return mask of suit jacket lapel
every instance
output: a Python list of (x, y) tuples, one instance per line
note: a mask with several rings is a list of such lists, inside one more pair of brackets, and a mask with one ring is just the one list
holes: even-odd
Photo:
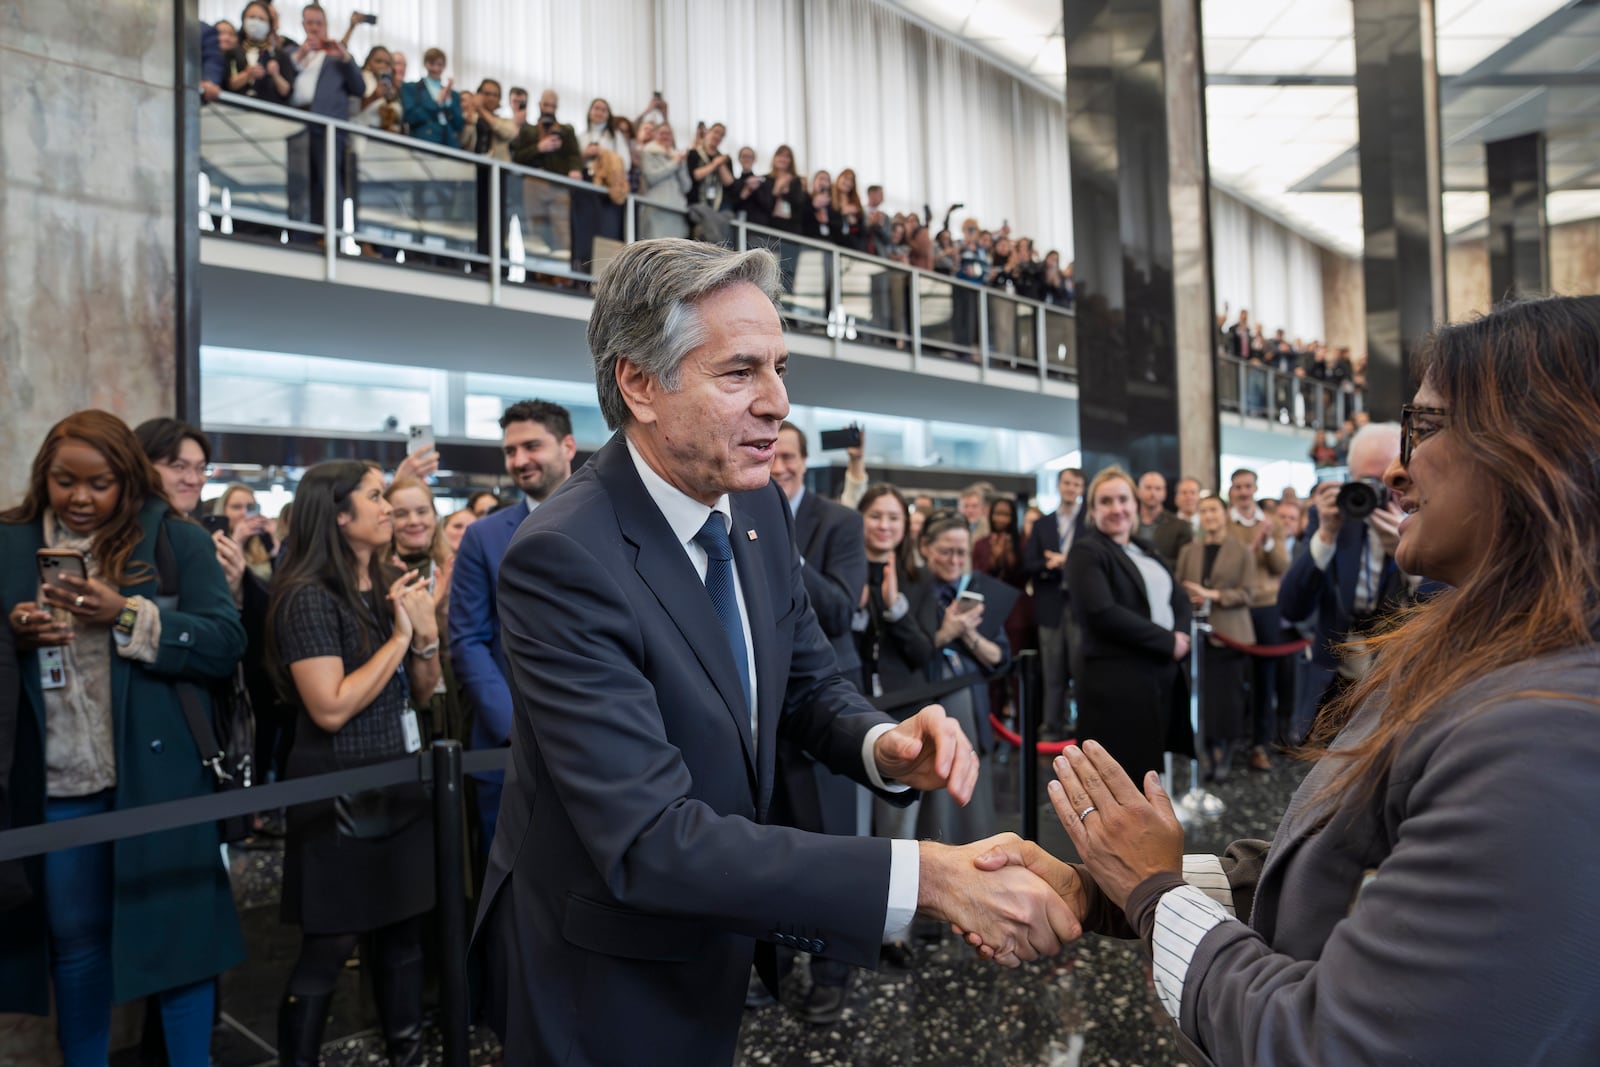
[(732, 655), (711, 600), (681, 544), (640, 481), (620, 432), (595, 456), (596, 474), (606, 486), (624, 537), (638, 549), (634, 567), (679, 630), (714, 685), (739, 732), (749, 774), (755, 776), (756, 762), (744, 692)]
[(821, 509), (814, 494), (807, 490), (794, 514), (795, 530), (795, 543), (802, 557), (812, 555), (812, 543), (819, 529), (821, 521)]
[(1125, 549), (1107, 536), (1104, 541), (1117, 564), (1131, 582), (1136, 593), (1146, 604), (1146, 615), (1150, 615), (1150, 607), (1143, 577), (1137, 567), (1128, 556)]
[(757, 710), (756, 767), (759, 786), (758, 811), (765, 811), (770, 798), (774, 778), (776, 733), (787, 691), (787, 665), (779, 662), (774, 624), (779, 607), (786, 606), (787, 598), (780, 599), (770, 585), (766, 557), (781, 541), (776, 531), (769, 531), (767, 540), (751, 540), (749, 535), (753, 528), (751, 517), (740, 496), (729, 498), (733, 521), (730, 535), (735, 563), (749, 619), (754, 650)]

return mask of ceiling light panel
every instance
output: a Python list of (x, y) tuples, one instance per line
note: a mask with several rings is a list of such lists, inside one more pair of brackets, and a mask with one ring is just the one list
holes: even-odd
[(1201, 23), (1204, 33), (1237, 37), (1260, 37), (1291, 7), (1291, 0), (1202, 0)]
[(1292, 38), (1270, 39), (1263, 38), (1256, 41), (1241, 53), (1228, 70), (1229, 74), (1297, 74), (1311, 68), (1330, 52), (1335, 43), (1323, 38)]
[(1060, 3), (1049, 3), (1044, 0), (981, 0), (968, 15), (964, 35), (973, 40), (996, 38), (1012, 39), (1027, 36), (1043, 37), (1055, 31), (1063, 18)]

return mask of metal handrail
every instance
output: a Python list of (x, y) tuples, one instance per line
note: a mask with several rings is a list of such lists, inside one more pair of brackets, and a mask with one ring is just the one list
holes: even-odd
[[(783, 241), (801, 249), (836, 256), (822, 281), (825, 309), (789, 308), (784, 314), (798, 321), (817, 324), (827, 315), (834, 341), (855, 333), (856, 321), (841, 310), (845, 307), (841, 265), (845, 257), (907, 281), (904, 330), (861, 324), (872, 336), (909, 340), (914, 367), (926, 350), (975, 354), (983, 379), (996, 357), (1009, 368), (1037, 369), (1041, 387), (1055, 374), (1074, 375), (1075, 365), (1064, 366), (1046, 355), (1047, 314), (1071, 321), (1073, 310), (968, 281), (734, 217), (727, 220), (741, 250), (752, 242)], [(512, 258), (501, 239), (506, 220), (500, 194), (512, 175), (582, 191), (585, 195), (606, 196), (605, 190), (589, 182), (359, 124), (224, 92), (215, 105), (285, 119), (306, 127), (319, 126), (324, 150), (322, 225), (286, 219), (298, 231), (323, 234), (327, 276), (333, 278), (338, 267), (340, 240), (359, 237), (359, 227), (346, 229), (338, 216), (336, 198), (339, 135), (392, 145), (417, 154), (464, 163), (488, 172), (491, 201), (479, 209), (490, 233), (480, 235), (479, 251), (436, 249), (406, 241), (385, 241), (387, 245), (490, 266), (492, 299), (498, 303), (504, 268), (520, 267), (586, 281), (593, 277), (568, 262), (552, 261), (530, 250), (522, 259)], [(965, 291), (974, 301), (970, 337), (949, 339), (923, 337), (923, 279), (936, 283), (953, 297)], [(1024, 337), (1013, 335), (1015, 351), (996, 354), (991, 348), (989, 304), (997, 298), (1017, 306), (1019, 323), (1025, 306), (1035, 309), (1031, 325), (1033, 357), (1025, 356)], [(635, 240), (637, 212), (645, 208), (687, 216), (684, 208), (631, 193), (624, 203), (624, 241)], [(243, 221), (268, 222), (267, 213), (253, 211), (243, 204), (233, 211)], [(832, 330), (834, 312), (848, 320), (848, 330)], [(211, 212), (209, 200), (201, 210)]]
[[(1241, 416), (1263, 417), (1276, 422), (1282, 414), (1281, 405), (1287, 401), (1290, 423), (1305, 428), (1321, 427), (1326, 430), (1344, 421), (1354, 411), (1353, 400), (1360, 392), (1352, 385), (1348, 388), (1331, 384), (1312, 377), (1284, 373), (1271, 366), (1252, 362), (1220, 351), (1217, 355), (1220, 382), (1224, 374), (1233, 377), (1237, 391), (1233, 398)], [(1265, 397), (1259, 411), (1252, 409), (1250, 384), (1252, 376), (1264, 384)], [(1315, 399), (1314, 414), (1311, 405), (1303, 402), (1308, 390)]]

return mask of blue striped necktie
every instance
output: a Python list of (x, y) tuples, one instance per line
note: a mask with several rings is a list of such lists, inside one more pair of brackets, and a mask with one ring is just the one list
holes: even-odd
[(708, 558), (705, 585), (723, 630), (741, 681), (747, 712), (751, 709), (751, 682), (746, 644), (735, 591), (731, 546), (724, 516), (714, 510), (693, 540), (706, 552)]

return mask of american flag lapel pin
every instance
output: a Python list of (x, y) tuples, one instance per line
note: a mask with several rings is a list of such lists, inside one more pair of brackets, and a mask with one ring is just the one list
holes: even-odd
[(753, 542), (758, 540), (757, 532), (753, 529), (747, 530), (747, 536), (748, 540)]

